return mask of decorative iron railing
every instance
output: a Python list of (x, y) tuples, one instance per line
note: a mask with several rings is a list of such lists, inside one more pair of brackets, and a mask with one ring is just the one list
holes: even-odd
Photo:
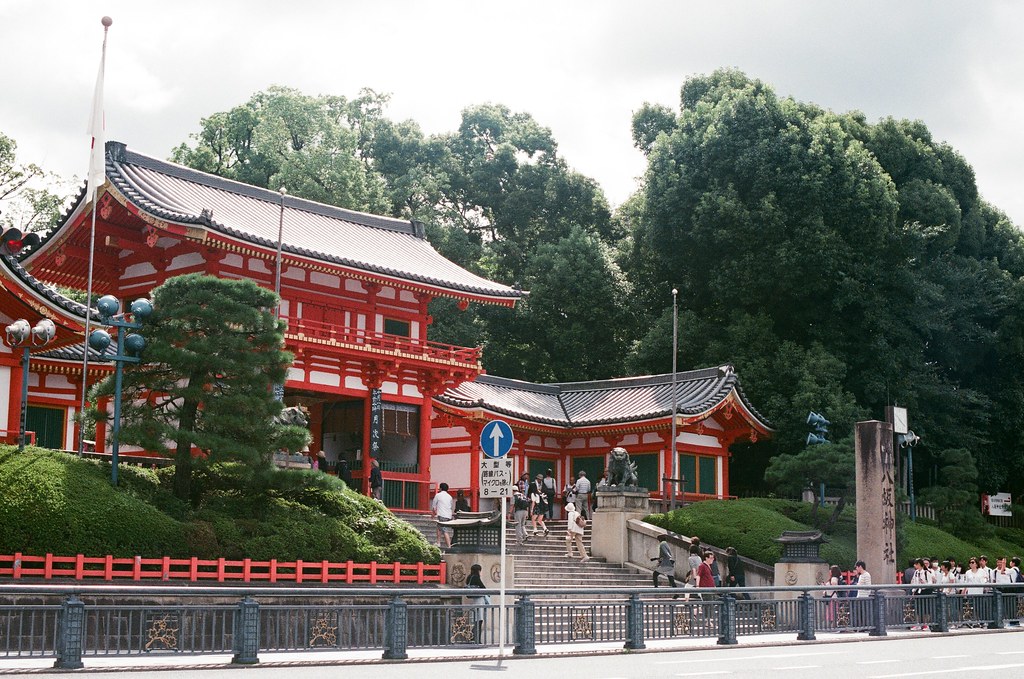
[[(3, 657), (55, 657), (59, 668), (83, 667), (82, 657), (162, 653), (201, 654), (234, 653), (233, 663), (256, 663), (260, 652), (380, 649), (385, 659), (406, 659), (408, 648), (442, 648), (496, 644), (499, 637), (498, 594), (495, 590), (326, 588), (153, 587), (0, 585), (0, 663)], [(585, 589), (509, 590), (506, 606), (505, 636), (516, 654), (535, 654), (537, 644), (618, 643), (629, 649), (645, 648), (645, 639), (717, 638), (717, 644), (736, 644), (740, 635), (795, 634), (798, 640), (814, 640), (817, 633), (855, 631), (884, 637), (889, 629), (926, 629), (941, 633), (956, 628), (998, 628), (1024, 620), (1024, 584), (1013, 584), (991, 592), (964, 594), (938, 590), (918, 595), (901, 586), (841, 587), (835, 592), (855, 595), (823, 598), (821, 588), (637, 589), (605, 588)]]

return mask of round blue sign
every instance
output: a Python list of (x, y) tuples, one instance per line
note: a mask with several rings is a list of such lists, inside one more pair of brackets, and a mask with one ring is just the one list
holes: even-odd
[(489, 458), (502, 458), (510, 451), (514, 439), (512, 430), (509, 424), (501, 420), (492, 420), (482, 428), (480, 439), (480, 444), (485, 456)]

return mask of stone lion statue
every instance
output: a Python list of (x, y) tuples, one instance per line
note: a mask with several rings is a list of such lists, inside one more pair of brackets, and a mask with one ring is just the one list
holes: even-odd
[(636, 464), (630, 460), (628, 452), (623, 447), (615, 447), (610, 451), (608, 463), (608, 484), (611, 486), (623, 485), (624, 486), (638, 486), (638, 478), (636, 472)]
[(280, 424), (287, 425), (295, 425), (308, 428), (309, 420), (308, 410), (303, 406), (291, 406), (285, 408), (275, 417), (275, 421)]

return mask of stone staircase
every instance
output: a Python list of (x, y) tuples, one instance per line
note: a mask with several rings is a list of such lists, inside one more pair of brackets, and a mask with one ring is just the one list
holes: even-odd
[[(517, 545), (514, 524), (508, 524), (506, 534), (506, 553), (515, 560), (515, 587), (531, 589), (613, 587), (617, 588), (648, 587), (652, 584), (650, 572), (641, 572), (631, 567), (608, 563), (602, 558), (592, 558), (583, 564), (578, 557), (574, 545), (572, 558), (564, 556), (566, 551), (565, 546), (566, 520), (547, 521), (549, 532), (547, 536), (530, 536), (525, 545)], [(418, 529), (432, 545), (437, 542), (435, 524), (430, 515), (414, 515), (402, 514), (402, 518)], [(588, 522), (584, 535), (584, 542), (589, 554), (591, 550), (591, 534), (592, 524)]]

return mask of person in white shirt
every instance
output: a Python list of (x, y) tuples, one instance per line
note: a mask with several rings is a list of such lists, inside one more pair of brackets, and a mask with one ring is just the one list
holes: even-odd
[(589, 508), (591, 488), (591, 482), (586, 476), (586, 471), (580, 471), (574, 487), (576, 497), (574, 503), (577, 509), (585, 518), (589, 516)]
[(570, 502), (566, 504), (567, 518), (567, 531), (565, 540), (566, 544), (566, 557), (572, 558), (572, 547), (574, 542), (581, 557), (581, 562), (586, 562), (590, 560), (584, 545), (583, 538), (585, 527), (585, 519), (583, 519), (584, 526), (580, 526), (577, 519), (582, 517), (575, 504)]
[(452, 520), (454, 513), (454, 500), (448, 492), (449, 487), (447, 483), (441, 483), (438, 491), (431, 502), (431, 511), (437, 523), (437, 534), (439, 546), (443, 548), (450, 548), (452, 544), (452, 529), (441, 525)]
[(979, 568), (978, 559), (972, 556), (968, 563), (969, 567), (964, 573), (961, 579), (964, 586), (962, 590), (962, 594), (969, 595), (982, 595), (984, 588), (979, 586), (972, 586), (972, 585), (988, 583), (987, 574)]
[(1011, 569), (1007, 569), (1007, 561), (1005, 557), (999, 557), (997, 560), (997, 565), (993, 572), (993, 583), (998, 584), (1008, 584), (1014, 581), (1014, 575)]
[[(870, 573), (866, 569), (866, 564), (862, 561), (858, 561), (855, 566), (855, 571), (858, 576), (858, 578), (855, 584), (863, 586), (872, 584)], [(871, 595), (871, 591), (867, 590), (858, 590), (856, 597), (859, 598), (869, 597)]]

